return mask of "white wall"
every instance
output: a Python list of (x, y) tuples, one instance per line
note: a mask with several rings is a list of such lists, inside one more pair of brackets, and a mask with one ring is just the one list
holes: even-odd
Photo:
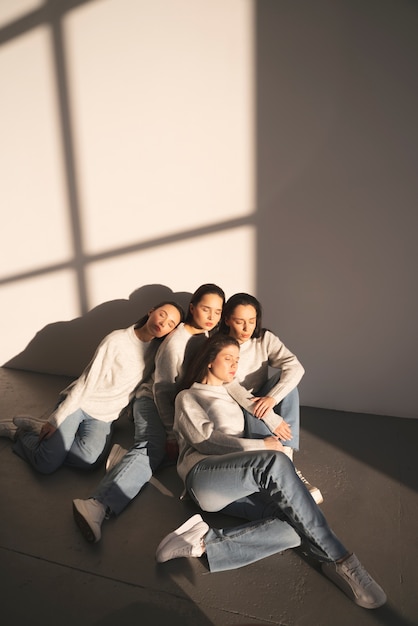
[(418, 3), (396, 0), (276, 2), (259, 2), (257, 17), (257, 220), (259, 241), (258, 272), (259, 294), (266, 310), (266, 320), (296, 352), (307, 370), (300, 388), (303, 403), (319, 407), (413, 417), (418, 417), (417, 299), (418, 164), (418, 82), (416, 66), (418, 55)]
[(416, 74), (418, 7), (406, 0), (299, 0), (73, 0), (44, 3), (32, 0), (0, 1), (0, 74), (3, 82), (0, 103), (0, 204), (5, 225), (0, 232), (0, 306), (3, 332), (0, 347), (0, 363), (41, 371), (78, 374), (103, 333), (133, 321), (155, 301), (172, 294), (184, 302), (200, 283), (219, 282), (228, 295), (243, 290), (259, 296), (265, 308), (265, 321), (300, 358), (307, 371), (300, 388), (302, 402), (310, 406), (413, 417), (418, 415), (416, 343), (417, 297), (415, 283), (418, 188), (416, 183), (418, 90)]

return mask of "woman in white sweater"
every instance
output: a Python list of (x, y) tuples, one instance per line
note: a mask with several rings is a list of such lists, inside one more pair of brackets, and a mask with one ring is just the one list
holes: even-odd
[[(191, 379), (197, 381), (191, 387), (180, 392), (177, 397), (174, 429), (178, 437), (180, 450), (178, 470), (191, 497), (202, 510), (210, 512), (220, 511), (250, 519), (246, 524), (226, 529), (209, 528), (200, 515), (195, 515), (164, 539), (157, 548), (156, 559), (161, 562), (180, 557), (200, 557), (206, 554), (211, 572), (234, 569), (304, 543), (314, 557), (321, 561), (323, 573), (336, 583), (354, 602), (365, 608), (376, 608), (386, 602), (386, 595), (379, 585), (370, 577), (355, 555), (349, 552), (329, 527), (323, 514), (296, 473), (292, 462), (283, 452), (279, 431), (283, 420), (272, 411), (266, 411), (263, 418), (268, 424), (271, 433), (265, 438), (250, 439), (244, 436), (244, 409), (254, 406), (247, 391), (242, 400), (233, 399), (234, 389), (232, 382), (238, 366), (240, 350), (238, 342), (233, 337), (217, 334), (210, 338), (196, 362)], [(251, 500), (258, 515), (248, 513)]]
[[(304, 369), (298, 359), (273, 332), (262, 327), (262, 308), (260, 302), (252, 295), (245, 293), (237, 293), (230, 297), (224, 306), (220, 327), (220, 332), (235, 338), (240, 345), (240, 359), (236, 379), (255, 396), (254, 403), (254, 415), (260, 419), (271, 409), (284, 418), (291, 428), (292, 437), (284, 443), (284, 451), (293, 461), (293, 452), (299, 448), (300, 414), (298, 385), (304, 374)], [(248, 418), (247, 427), (249, 436), (264, 436), (265, 431), (261, 422)], [(324, 500), (319, 489), (308, 482), (297, 469), (300, 479), (304, 481), (312, 496), (318, 504)], [(270, 368), (277, 371), (270, 377)]]
[[(163, 302), (152, 309), (134, 325), (127, 328), (113, 331), (102, 340), (92, 360), (80, 376), (62, 392), (58, 405), (46, 422), (24, 417), (15, 417), (7, 435), (15, 440), (14, 451), (41, 473), (50, 474), (64, 464), (87, 470), (102, 460), (106, 451), (112, 424), (130, 401), (138, 385), (146, 383), (153, 371), (155, 354), (162, 338), (172, 331), (182, 320), (182, 309), (176, 302)], [(148, 393), (152, 399), (151, 388)]]
[[(132, 408), (135, 429), (134, 444), (128, 452), (116, 444), (112, 449), (107, 462), (108, 471), (88, 499), (73, 499), (73, 511), (75, 520), (86, 539), (91, 542), (101, 541), (103, 521), (112, 516), (118, 516), (137, 495), (163, 461), (172, 461), (177, 459), (178, 447), (173, 435), (174, 399), (183, 368), (184, 361), (188, 361), (206, 338), (208, 332), (218, 324), (224, 300), (224, 293), (217, 285), (206, 284), (199, 287), (192, 296), (185, 323), (181, 323), (161, 344), (155, 358), (156, 367), (152, 378), (137, 387)], [(153, 399), (153, 391), (155, 395), (155, 403)]]
[(177, 443), (173, 432), (174, 410), (174, 400), (180, 386), (185, 369), (197, 353), (210, 332), (216, 328), (220, 320), (225, 298), (224, 292), (219, 286), (210, 283), (201, 285), (192, 295), (184, 323), (179, 324), (175, 331), (168, 337), (160, 347), (156, 355), (153, 392), (156, 405), (167, 434), (167, 454), (172, 460), (176, 460), (178, 451)]

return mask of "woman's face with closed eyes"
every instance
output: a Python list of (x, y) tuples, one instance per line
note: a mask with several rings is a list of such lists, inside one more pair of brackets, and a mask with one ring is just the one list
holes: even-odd
[(180, 321), (180, 313), (177, 308), (170, 304), (166, 304), (150, 311), (146, 326), (154, 338), (162, 338), (176, 328)]
[(222, 313), (223, 301), (221, 297), (217, 294), (209, 294), (204, 295), (196, 305), (190, 304), (190, 311), (192, 314), (195, 327), (208, 331), (212, 330), (219, 322)]
[(232, 382), (235, 376), (237, 370), (239, 359), (239, 348), (235, 345), (228, 345), (219, 351), (215, 359), (208, 365), (207, 384), (212, 385), (220, 385)]
[(250, 305), (237, 305), (230, 316), (224, 320), (229, 329), (229, 335), (235, 338), (241, 344), (249, 340), (252, 336), (257, 324), (257, 312), (254, 306)]

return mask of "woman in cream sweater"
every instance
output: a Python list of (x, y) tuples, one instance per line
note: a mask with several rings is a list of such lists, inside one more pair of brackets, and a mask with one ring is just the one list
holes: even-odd
[[(78, 379), (62, 392), (59, 403), (54, 411), (45, 422), (25, 417), (15, 417), (6, 435), (15, 440), (14, 452), (31, 464), (33, 468), (44, 474), (50, 474), (64, 464), (83, 469), (88, 469), (101, 460), (106, 450), (112, 424), (133, 396), (136, 387), (142, 383), (146, 394), (146, 382), (152, 374), (156, 352), (162, 339), (178, 325), (182, 318), (182, 308), (174, 302), (163, 302), (154, 307), (134, 325), (127, 328), (113, 331), (102, 340), (92, 360)], [(152, 390), (148, 389), (148, 394), (152, 399)]]

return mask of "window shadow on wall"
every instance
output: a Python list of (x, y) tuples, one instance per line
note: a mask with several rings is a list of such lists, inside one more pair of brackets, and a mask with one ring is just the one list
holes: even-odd
[(51, 38), (51, 53), (59, 115), (60, 141), (64, 165), (70, 229), (69, 237), (72, 243), (72, 257), (66, 262), (51, 264), (36, 269), (0, 277), (0, 286), (13, 284), (67, 270), (75, 272), (76, 298), (80, 317), (70, 321), (52, 323), (41, 329), (22, 352), (7, 361), (4, 366), (40, 372), (78, 376), (93, 354), (96, 347), (103, 337), (112, 330), (130, 325), (155, 304), (164, 299), (176, 300), (186, 308), (190, 294), (182, 293), (173, 293), (169, 287), (161, 285), (142, 286), (130, 295), (129, 300), (116, 300), (102, 304), (90, 310), (89, 296), (86, 278), (86, 270), (91, 264), (118, 258), (134, 253), (239, 227), (253, 222), (253, 216), (229, 219), (200, 228), (191, 228), (187, 231), (146, 241), (139, 241), (131, 245), (101, 251), (94, 254), (87, 254), (84, 247), (77, 167), (74, 150), (74, 137), (68, 76), (68, 64), (63, 29), (63, 20), (67, 13), (94, 0), (47, 0), (40, 8), (0, 29), (0, 45), (5, 44), (32, 31), (40, 26), (49, 27)]

